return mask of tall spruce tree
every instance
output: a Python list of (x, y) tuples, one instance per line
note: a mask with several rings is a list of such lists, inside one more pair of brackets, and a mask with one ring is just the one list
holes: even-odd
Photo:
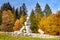
[(43, 14), (40, 6), (39, 3), (37, 3), (35, 8), (35, 12), (38, 17), (37, 13), (38, 15), (39, 13), (39, 17), (43, 17)]
[(30, 27), (33, 33), (37, 33), (38, 31), (37, 32), (38, 28), (36, 22), (34, 10), (32, 10), (30, 17), (30, 23), (31, 23)]
[(27, 9), (25, 3), (23, 3), (22, 7), (21, 5), (22, 15), (27, 15)]
[(14, 16), (14, 24), (17, 18), (16, 15), (16, 11), (14, 6), (13, 5), (12, 12)]
[(46, 17), (50, 15), (51, 13), (52, 15), (52, 12), (48, 4), (47, 3), (44, 10), (44, 14)]
[(13, 5), (12, 11), (15, 15), (15, 7)]
[(1, 7), (2, 12), (4, 10), (12, 10), (12, 8), (9, 2), (8, 3), (4, 3)]
[(20, 7), (19, 17), (21, 17), (22, 13), (22, 7)]
[(39, 3), (37, 3), (35, 8), (35, 12), (37, 24), (38, 24), (41, 19), (44, 15), (43, 14), (40, 6)]
[(2, 22), (2, 13), (0, 9), (0, 26)]
[(35, 14), (33, 8), (30, 15), (30, 22), (34, 22), (33, 21), (35, 17)]
[(18, 17), (18, 8), (16, 8), (15, 13), (15, 15), (16, 19), (20, 19)]
[(41, 19), (44, 15), (43, 14), (40, 6), (39, 3), (37, 3), (35, 9), (35, 23), (37, 31), (38, 33), (38, 25)]

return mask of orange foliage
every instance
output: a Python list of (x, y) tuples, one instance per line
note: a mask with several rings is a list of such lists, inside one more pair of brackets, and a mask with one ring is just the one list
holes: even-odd
[(43, 30), (46, 34), (56, 35), (60, 35), (60, 18), (56, 16), (58, 15), (55, 14), (51, 14), (51, 15), (47, 17), (43, 17), (40, 22), (38, 26), (39, 28)]
[(26, 20), (26, 16), (23, 16), (23, 14), (20, 18), (20, 24), (23, 25)]
[(21, 16), (20, 19), (17, 19), (14, 25), (13, 29), (14, 31), (21, 30), (19, 29), (23, 26), (26, 19), (26, 16)]
[(16, 31), (20, 29), (20, 21), (17, 19), (14, 25), (13, 30)]
[(6, 10), (8, 11), (3, 11), (2, 14), (2, 23), (5, 24), (9, 24), (13, 23), (14, 19), (14, 16), (10, 10)]
[(8, 11), (5, 10), (3, 11), (2, 12), (2, 25), (3, 25), (1, 30), (4, 31), (13, 31), (13, 27), (14, 17), (13, 12), (12, 14), (11, 10), (6, 10)]

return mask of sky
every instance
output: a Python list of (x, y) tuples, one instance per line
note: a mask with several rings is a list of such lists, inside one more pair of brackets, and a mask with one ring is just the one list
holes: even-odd
[(2, 4), (9, 2), (13, 8), (13, 5), (16, 9), (18, 7), (19, 8), (24, 2), (26, 5), (27, 9), (28, 13), (27, 11), (28, 15), (30, 15), (32, 9), (36, 9), (35, 8), (37, 1), (41, 7), (42, 11), (44, 10), (46, 4), (48, 4), (50, 7), (53, 13), (58, 12), (56, 11), (60, 10), (60, 0), (0, 0), (0, 6), (1, 8)]

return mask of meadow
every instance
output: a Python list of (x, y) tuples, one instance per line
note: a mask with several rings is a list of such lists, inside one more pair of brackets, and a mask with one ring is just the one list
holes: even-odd
[(0, 33), (0, 40), (60, 40), (60, 38), (35, 38), (28, 36), (14, 36), (3, 34)]

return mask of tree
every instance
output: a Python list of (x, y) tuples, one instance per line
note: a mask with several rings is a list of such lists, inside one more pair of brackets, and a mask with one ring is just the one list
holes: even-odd
[(30, 21), (33, 22), (35, 15), (33, 8), (32, 11), (30, 15)]
[(16, 14), (15, 7), (13, 5), (12, 12), (14, 16), (14, 24), (16, 20)]
[(39, 14), (39, 17), (43, 17), (43, 14), (40, 6), (38, 2), (36, 5), (35, 11), (36, 15)]
[(21, 15), (20, 20), (20, 25), (23, 26), (25, 21), (26, 21), (27, 16)]
[(19, 17), (21, 17), (22, 13), (22, 7), (20, 7)]
[(36, 22), (34, 10), (32, 10), (30, 17), (30, 23), (31, 23), (30, 27), (33, 33), (37, 33), (38, 28)]
[(0, 9), (0, 26), (2, 23), (2, 13)]
[(12, 8), (9, 2), (8, 3), (4, 3), (1, 7), (2, 12), (4, 10), (11, 10), (12, 12)]
[(4, 32), (5, 31), (13, 31), (13, 25), (14, 19), (14, 15), (13, 15), (11, 10), (6, 10), (8, 11), (4, 10), (2, 13), (2, 25), (4, 25), (4, 28), (2, 28)]
[(38, 24), (41, 19), (43, 16), (42, 10), (41, 9), (39, 3), (36, 4), (35, 12), (32, 10), (30, 17), (31, 24), (31, 28), (33, 32), (37, 33), (38, 31)]
[(20, 30), (20, 23), (19, 19), (17, 19), (14, 25), (13, 30), (16, 31)]
[(36, 5), (35, 12), (37, 24), (38, 24), (41, 19), (44, 15), (43, 14), (40, 6), (38, 2)]
[(43, 30), (45, 34), (56, 35), (60, 35), (60, 17), (59, 19), (58, 15), (54, 14), (52, 14), (47, 17), (43, 17), (40, 22), (38, 26), (39, 28)]
[(24, 2), (22, 6), (21, 5), (22, 15), (27, 15), (27, 10)]
[(12, 11), (15, 15), (15, 7), (13, 5)]
[(43, 16), (43, 14), (40, 6), (38, 2), (36, 5), (35, 12), (36, 14), (40, 14), (40, 16)]
[(18, 17), (18, 7), (15, 12), (16, 19), (20, 19)]
[(50, 15), (51, 13), (52, 15), (52, 12), (48, 4), (47, 3), (44, 10), (44, 14), (46, 17)]
[(17, 19), (14, 25), (13, 30), (16, 31), (21, 30), (19, 29), (23, 26), (26, 19), (26, 16), (21, 15), (20, 19)]

